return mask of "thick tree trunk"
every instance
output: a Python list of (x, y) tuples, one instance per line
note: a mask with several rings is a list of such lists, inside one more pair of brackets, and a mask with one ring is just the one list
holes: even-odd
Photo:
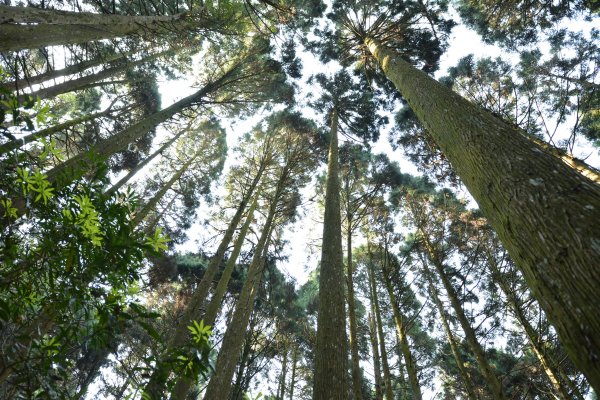
[(415, 113), (434, 138), (497, 233), (513, 259), (522, 272), (530, 288), (559, 334), (561, 341), (574, 363), (586, 376), (596, 391), (600, 391), (600, 310), (597, 306), (600, 301), (600, 266), (600, 190), (600, 186), (565, 164), (539, 146), (533, 144), (522, 135), (519, 130), (469, 102), (401, 59), (400, 55), (367, 38), (365, 44), (378, 61), (386, 75), (406, 99)]
[(385, 344), (385, 339), (378, 296), (375, 278), (374, 276), (373, 265), (367, 266), (369, 280), (371, 299), (371, 306), (376, 320), (377, 332), (379, 339), (380, 352), (383, 372), (385, 396), (387, 400), (392, 400), (394, 399), (391, 381), (391, 376)]
[(317, 324), (317, 335), (315, 353), (315, 367), (313, 387), (313, 400), (344, 400), (348, 398), (347, 387), (347, 356), (345, 314), (344, 271), (341, 228), (340, 189), (337, 129), (338, 131), (338, 117), (337, 110), (333, 109), (331, 117), (331, 127), (325, 202), (322, 251), (319, 287), (319, 306)]
[(430, 275), (426, 272), (425, 276), (428, 283), (428, 290), (440, 315), (440, 318), (454, 358), (462, 379), (462, 382), (465, 386), (469, 400), (477, 400), (479, 399), (473, 387), (471, 378), (464, 365), (456, 340), (448, 322), (447, 314), (439, 297), (437, 289), (434, 284)]
[[(487, 384), (489, 391), (493, 398), (499, 400), (506, 399), (501, 383), (496, 376), (491, 366), (488, 362), (485, 352), (483, 348), (477, 339), (475, 331), (470, 324), (465, 314), (461, 303), (453, 286), (445, 272), (444, 267), (435, 250), (421, 226), (419, 229), (427, 252), (441, 280), (450, 302), (463, 331), (468, 344), (475, 357), (481, 373)], [(424, 259), (423, 265), (425, 274), (430, 275), (430, 271)]]
[[(383, 386), (381, 374), (380, 356), (379, 354), (377, 334), (377, 329), (375, 319), (371, 312), (368, 316), (369, 326), (369, 333), (370, 339), (373, 358), (374, 371), (375, 395), (376, 400), (383, 400), (383, 392), (382, 388)], [(370, 307), (373, 309), (373, 306)]]
[(32, 7), (16, 7), (0, 5), (0, 52), (24, 49), (31, 49), (54, 45), (74, 44), (97, 40), (108, 39), (132, 35), (151, 38), (163, 33), (192, 28), (201, 28), (209, 25), (204, 21), (198, 21), (193, 25), (189, 24), (185, 14), (180, 14), (164, 16), (131, 16), (108, 14), (97, 14), (85, 12), (73, 12), (56, 10), (40, 9)]
[(568, 376), (564, 376), (566, 385), (571, 389), (572, 393), (564, 386), (559, 377), (561, 374), (553, 360), (549, 359), (545, 352), (541, 346), (541, 337), (528, 320), (514, 292), (510, 287), (492, 255), (488, 256), (488, 264), (494, 277), (500, 288), (505, 295), (510, 308), (514, 316), (522, 327), (529, 341), (531, 348), (536, 356), (556, 393), (557, 397), (563, 400), (567, 400), (574, 399), (583, 400), (583, 396)]
[(182, 129), (181, 131), (177, 133), (174, 137), (165, 142), (161, 147), (154, 152), (154, 153), (147, 157), (134, 168), (111, 187), (104, 193), (107, 195), (111, 195), (117, 192), (126, 183), (135, 175), (148, 164), (165, 150), (187, 131)]
[(357, 337), (357, 330), (356, 311), (354, 290), (353, 275), (354, 274), (352, 258), (352, 219), (348, 214), (347, 219), (347, 239), (347, 289), (348, 295), (347, 300), (348, 304), (349, 324), (349, 333), (350, 331), (349, 342), (351, 351), (352, 373), (354, 400), (362, 400), (362, 375), (359, 363), (360, 358), (359, 357)]
[[(180, 348), (189, 342), (189, 332), (187, 328), (194, 320), (199, 320), (202, 315), (201, 306), (206, 299), (211, 285), (231, 240), (247, 206), (249, 200), (258, 184), (266, 165), (261, 165), (246, 194), (242, 199), (235, 214), (232, 218), (218, 247), (216, 252), (210, 261), (199, 284), (186, 307), (175, 332), (169, 343), (165, 352), (165, 358), (172, 349)], [(154, 398), (162, 398), (164, 386), (170, 372), (158, 367), (153, 373), (145, 389), (146, 392)]]
[(48, 137), (54, 134), (62, 132), (64, 130), (75, 126), (110, 114), (111, 107), (106, 110), (91, 114), (84, 115), (38, 131), (30, 134), (19, 139), (12, 140), (4, 144), (0, 145), (0, 155), (4, 154), (19, 148), (24, 145), (40, 139)]
[[(248, 273), (230, 322), (223, 339), (215, 367), (215, 373), (210, 380), (203, 398), (207, 400), (228, 398), (231, 388), (231, 380), (237, 363), (250, 316), (262, 277), (266, 261), (269, 239), (278, 201), (276, 195), (271, 204), (263, 230), (256, 247), (254, 256), (248, 269)], [(184, 398), (180, 396), (171, 396), (172, 400)]]
[[(407, 328), (403, 322), (404, 318), (399, 308), (395, 294), (389, 277), (386, 272), (384, 266), (383, 277), (384, 283), (389, 296), (392, 307), (394, 321), (398, 338), (400, 343), (403, 357), (405, 362), (409, 380), (414, 400), (422, 400), (422, 394), (418, 378), (416, 361), (414, 359), (411, 352), (406, 332), (407, 332)], [(387, 260), (387, 248), (385, 252), (386, 256), (384, 260)]]

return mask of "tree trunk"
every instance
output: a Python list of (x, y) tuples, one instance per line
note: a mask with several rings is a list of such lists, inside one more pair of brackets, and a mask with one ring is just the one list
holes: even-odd
[(171, 178), (167, 183), (163, 184), (159, 191), (137, 212), (134, 218), (133, 223), (134, 227), (138, 225), (143, 221), (150, 211), (154, 210), (159, 202), (167, 192), (182, 176), (188, 169), (191, 164), (193, 163), (200, 153), (200, 150), (188, 160)]
[(216, 320), (218, 312), (227, 289), (232, 273), (234, 269), (246, 236), (253, 219), (253, 215), (258, 203), (258, 200), (261, 193), (261, 189), (258, 189), (247, 213), (246, 219), (239, 233), (231, 253), (214, 292), (212, 296), (203, 318), (205, 325), (213, 326)]
[(469, 102), (401, 59), (400, 55), (367, 38), (365, 44), (378, 61), (386, 75), (407, 100), (413, 110), (434, 138), (497, 233), (513, 259), (522, 272), (532, 292), (555, 327), (564, 346), (575, 364), (586, 376), (596, 391), (600, 391), (600, 310), (597, 305), (600, 301), (600, 269), (597, 264), (600, 257), (600, 192), (600, 185), (595, 184), (576, 170), (567, 166), (541, 147), (533, 144), (522, 135), (519, 130)]
[(386, 347), (385, 346), (385, 337), (383, 329), (381, 314), (374, 273), (372, 270), (373, 264), (371, 263), (367, 268), (369, 279), (371, 298), (371, 306), (376, 320), (377, 332), (379, 337), (379, 341), (383, 372), (385, 396), (387, 400), (393, 400), (394, 398), (391, 383), (391, 377), (388, 360)]
[[(263, 230), (256, 247), (254, 256), (248, 269), (248, 273), (233, 314), (232, 320), (226, 330), (216, 362), (215, 373), (210, 380), (203, 398), (207, 400), (228, 398), (231, 388), (231, 380), (237, 363), (250, 316), (259, 287), (266, 262), (268, 243), (279, 197), (277, 194), (271, 204)], [(171, 396), (172, 400), (183, 398), (183, 391)]]
[(293, 354), (292, 359), (292, 372), (290, 386), (290, 391), (289, 400), (294, 400), (295, 378), (296, 380), (296, 371), (298, 359), (298, 345), (294, 344)]
[[(389, 277), (386, 272), (386, 268), (384, 266), (383, 278), (390, 300), (392, 307), (394, 321), (398, 338), (401, 346), (402, 354), (404, 359), (414, 400), (422, 400), (422, 395), (417, 373), (417, 366), (411, 352), (406, 333), (407, 329), (403, 321), (404, 317), (400, 311), (394, 291)], [(385, 253), (384, 263), (387, 263), (387, 250), (386, 248)]]
[(41, 88), (33, 92), (19, 95), (18, 99), (20, 103), (25, 102), (26, 97), (30, 96), (34, 98), (46, 99), (55, 97), (62, 94), (85, 89), (96, 85), (101, 81), (107, 78), (118, 75), (137, 66), (156, 59), (170, 52), (166, 51), (150, 55), (136, 61), (126, 62), (120, 65), (116, 65), (85, 76), (70, 80), (54, 85), (45, 88)]
[[(495, 399), (501, 400), (506, 398), (502, 389), (502, 385), (496, 376), (491, 366), (488, 362), (484, 350), (478, 341), (474, 330), (470, 324), (465, 314), (460, 301), (452, 284), (445, 271), (441, 261), (438, 257), (436, 252), (421, 226), (419, 229), (427, 252), (441, 280), (451, 304), (453, 308), (465, 335), (466, 340), (475, 357), (481, 373), (486, 382), (491, 395)], [(430, 271), (424, 259), (423, 264), (425, 274), (429, 275)]]
[(28, 87), (65, 76), (67, 76), (81, 73), (86, 70), (91, 68), (113, 64), (117, 61), (122, 60), (136, 53), (132, 51), (130, 52), (122, 53), (106, 56), (99, 56), (93, 59), (80, 62), (58, 70), (52, 70), (33, 76), (25, 76), (23, 79), (7, 82), (0, 84), (0, 87), (14, 92), (23, 87)]
[(426, 272), (425, 276), (428, 283), (430, 296), (433, 300), (440, 315), (440, 318), (454, 358), (467, 392), (468, 398), (472, 400), (476, 400), (479, 398), (476, 393), (472, 385), (472, 381), (470, 376), (464, 365), (457, 343), (449, 325), (446, 312), (439, 297), (437, 289), (434, 285), (431, 275)]
[[(375, 390), (375, 396), (376, 400), (383, 400), (382, 382), (381, 373), (380, 359), (378, 347), (377, 331), (375, 319), (370, 312), (368, 316), (369, 324), (369, 334), (370, 338), (373, 357), (374, 372)], [(371, 308), (373, 309), (373, 305)]]
[(186, 20), (186, 14), (181, 14), (162, 16), (132, 16), (108, 14), (98, 14), (86, 12), (73, 12), (57, 10), (40, 9), (32, 7), (16, 7), (0, 5), (0, 52), (39, 48), (47, 46), (73, 44), (132, 35), (136, 35), (150, 39), (157, 35), (178, 30), (193, 28), (202, 28), (208, 26), (207, 21), (194, 21), (193, 25)]
[(47, 172), (48, 181), (52, 183), (55, 189), (58, 190), (80, 177), (90, 170), (90, 168), (98, 162), (106, 159), (113, 154), (123, 149), (130, 143), (136, 140), (154, 128), (159, 124), (167, 120), (176, 114), (198, 102), (207, 95), (217, 90), (226, 84), (228, 78), (236, 71), (239, 64), (226, 71), (221, 77), (206, 85), (195, 93), (178, 101), (172, 105), (147, 117), (141, 121), (134, 124), (120, 132), (104, 140), (97, 144), (91, 149), (75, 156)]
[(350, 333), (349, 341), (351, 351), (352, 373), (354, 400), (362, 400), (362, 375), (359, 363), (360, 358), (359, 357), (357, 337), (357, 328), (355, 302), (353, 278), (352, 245), (352, 220), (350, 215), (348, 213), (347, 218), (347, 275), (348, 308)]
[(279, 383), (280, 387), (278, 389), (277, 400), (284, 400), (285, 391), (286, 387), (286, 374), (287, 370), (288, 354), (288, 350), (286, 346), (284, 349), (284, 354), (282, 364), (281, 377), (280, 375)]
[(574, 399), (583, 400), (583, 397), (577, 388), (573, 383), (568, 376), (564, 376), (566, 385), (570, 387), (573, 393), (570, 393), (558, 377), (562, 375), (556, 366), (555, 362), (547, 357), (544, 350), (540, 346), (541, 340), (540, 336), (529, 321), (520, 305), (518, 300), (495, 261), (494, 256), (488, 253), (488, 264), (494, 277), (500, 288), (505, 295), (510, 308), (514, 316), (522, 327), (529, 341), (530, 345), (542, 368), (547, 376), (549, 381), (556, 392), (556, 396), (563, 400), (567, 400)]
[[(257, 186), (266, 165), (261, 165), (246, 194), (242, 199), (235, 214), (232, 218), (218, 247), (216, 252), (210, 261), (199, 284), (186, 307), (175, 331), (165, 351), (163, 357), (168, 357), (169, 352), (183, 346), (189, 342), (189, 332), (187, 328), (193, 321), (201, 318), (202, 314), (201, 306), (206, 299), (211, 285), (215, 275), (238, 225), (246, 208), (248, 202), (253, 192)], [(164, 386), (170, 372), (158, 367), (152, 374), (145, 390), (153, 398), (162, 398)]]
[(159, 149), (139, 163), (128, 173), (123, 177), (116, 183), (104, 193), (109, 196), (117, 192), (126, 183), (135, 175), (172, 144), (187, 131), (183, 129), (172, 138), (165, 142)]
[(25, 136), (19, 139), (12, 140), (4, 144), (0, 145), (0, 155), (5, 154), (11, 151), (19, 148), (24, 145), (40, 139), (48, 137), (54, 134), (62, 132), (64, 130), (109, 114), (111, 108), (109, 107), (108, 109), (100, 112), (84, 115), (38, 131)]
[(319, 287), (319, 306), (317, 324), (317, 335), (315, 353), (315, 367), (313, 387), (313, 400), (344, 400), (348, 398), (346, 377), (347, 369), (347, 362), (345, 316), (345, 296), (343, 284), (344, 278), (343, 254), (341, 230), (340, 190), (337, 129), (338, 131), (338, 113), (334, 107), (331, 116), (331, 126), (326, 189), (322, 252)]

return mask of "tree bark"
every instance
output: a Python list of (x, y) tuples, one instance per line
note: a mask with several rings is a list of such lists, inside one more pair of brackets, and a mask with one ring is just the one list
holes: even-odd
[(345, 319), (345, 296), (343, 283), (344, 277), (343, 255), (341, 229), (340, 192), (338, 146), (337, 132), (338, 128), (338, 113), (334, 107), (331, 116), (330, 146), (329, 148), (322, 249), (319, 288), (319, 306), (317, 322), (317, 335), (315, 353), (315, 367), (313, 387), (313, 400), (344, 400), (348, 398), (346, 377), (347, 369), (347, 353)]
[(469, 102), (401, 59), (400, 55), (367, 38), (365, 44), (378, 61), (384, 72), (406, 99), (415, 113), (434, 138), (497, 233), (514, 261), (521, 270), (534, 296), (539, 302), (557, 331), (562, 343), (577, 367), (584, 373), (595, 390), (600, 391), (600, 311), (597, 305), (600, 301), (600, 269), (597, 264), (600, 257), (600, 192), (600, 186), (566, 165), (541, 147), (531, 143), (515, 128)]
[(351, 352), (353, 391), (355, 400), (362, 400), (362, 375), (359, 362), (360, 358), (359, 357), (357, 337), (357, 329), (355, 301), (353, 277), (354, 272), (352, 258), (352, 219), (349, 213), (347, 216), (347, 271), (347, 287), (348, 296), (347, 300), (348, 304), (349, 324), (349, 328), (350, 335), (349, 340)]
[(277, 400), (284, 400), (285, 391), (286, 387), (285, 380), (286, 382), (287, 365), (288, 359), (288, 350), (286, 346), (284, 349), (284, 353), (282, 365), (281, 375), (279, 381), (279, 385), (280, 385), (278, 389)]
[[(488, 254), (488, 264), (494, 277), (500, 288), (505, 295), (509, 306), (512, 311), (514, 316), (522, 327), (529, 341), (531, 348), (543, 369), (549, 381), (556, 392), (556, 396), (563, 400), (567, 400), (574, 399), (583, 400), (583, 396), (567, 375), (561, 374), (555, 362), (547, 357), (544, 350), (540, 347), (541, 341), (541, 337), (531, 324), (526, 315), (513, 291), (504, 277), (492, 255)], [(560, 380), (559, 376), (563, 376), (566, 385), (571, 389), (572, 393), (570, 393)]]
[(52, 70), (33, 76), (25, 76), (24, 78), (0, 84), (1, 87), (14, 92), (23, 87), (28, 87), (65, 76), (77, 74), (81, 73), (86, 70), (92, 68), (109, 64), (115, 64), (116, 61), (122, 60), (134, 54), (133, 50), (132, 52), (121, 53), (107, 56), (99, 56), (93, 59), (80, 62), (58, 70)]
[[(257, 244), (254, 256), (249, 267), (246, 280), (243, 286), (230, 323), (224, 336), (215, 366), (215, 373), (210, 380), (203, 398), (207, 400), (228, 398), (231, 388), (231, 381), (239, 356), (250, 315), (253, 309), (255, 297), (258, 291), (266, 261), (269, 239), (278, 201), (277, 195), (272, 201), (262, 233)], [(183, 398), (171, 395), (172, 400)]]
[(209, 26), (208, 21), (197, 20), (192, 25), (185, 14), (181, 14), (162, 16), (132, 16), (108, 14), (98, 14), (86, 12), (73, 12), (57, 10), (39, 9), (32, 7), (17, 7), (0, 5), (0, 52), (39, 48), (54, 45), (75, 44), (98, 40), (134, 35), (148, 38), (169, 32), (193, 28), (199, 29)]
[(170, 52), (166, 51), (150, 55), (136, 61), (126, 62), (122, 64), (106, 68), (94, 73), (70, 80), (44, 88), (41, 88), (33, 92), (19, 95), (18, 99), (20, 103), (24, 102), (27, 96), (35, 98), (46, 99), (55, 97), (62, 94), (85, 89), (96, 85), (104, 79), (118, 75), (128, 70), (137, 66), (153, 60)]
[(40, 139), (48, 137), (54, 134), (62, 132), (64, 130), (75, 126), (110, 114), (110, 106), (108, 109), (103, 111), (78, 117), (38, 131), (25, 136), (19, 139), (12, 140), (4, 144), (0, 145), (0, 155), (5, 154), (11, 151), (19, 148), (24, 145)]
[[(435, 250), (425, 233), (422, 227), (419, 227), (423, 242), (430, 258), (443, 285), (458, 320), (465, 335), (466, 340), (475, 357), (481, 373), (486, 382), (492, 398), (500, 400), (506, 399), (501, 383), (496, 376), (491, 366), (488, 362), (483, 348), (477, 339), (475, 331), (470, 324), (465, 314), (460, 301), (453, 286), (445, 272), (444, 267)], [(430, 271), (425, 260), (422, 260), (425, 274), (430, 275)]]
[(438, 294), (437, 288), (435, 287), (430, 274), (426, 273), (425, 276), (429, 286), (428, 290), (440, 315), (440, 318), (455, 361), (458, 368), (469, 399), (474, 400), (479, 399), (473, 387), (471, 378), (465, 367), (453, 333), (448, 322), (447, 315)]
[(377, 332), (379, 338), (379, 342), (383, 372), (385, 396), (387, 400), (392, 400), (394, 399), (391, 381), (391, 377), (388, 360), (386, 347), (385, 346), (385, 337), (383, 329), (381, 314), (378, 297), (376, 283), (374, 275), (374, 270), (372, 272), (373, 264), (367, 267), (369, 279), (371, 298), (371, 306), (376, 320)]
[(383, 388), (381, 373), (380, 357), (378, 348), (377, 329), (375, 319), (370, 312), (368, 316), (369, 324), (369, 330), (373, 359), (374, 370), (375, 392), (375, 396), (376, 400), (383, 400), (383, 395), (382, 386)]
[(216, 320), (218, 312), (227, 289), (227, 287), (234, 269), (246, 236), (253, 219), (253, 215), (258, 203), (258, 199), (261, 193), (260, 189), (257, 191), (253, 201), (250, 206), (247, 213), (246, 219), (235, 242), (234, 247), (228, 259), (225, 267), (220, 278), (216, 288), (212, 296), (203, 318), (205, 325), (213, 326)]
[[(253, 192), (257, 186), (266, 165), (261, 165), (246, 194), (242, 199), (235, 214), (232, 218), (218, 247), (214, 255), (211, 259), (200, 282), (185, 309), (176, 330), (168, 344), (167, 348), (163, 357), (167, 357), (170, 351), (181, 347), (189, 342), (189, 332), (187, 328), (193, 321), (201, 318), (202, 314), (201, 306), (206, 299), (211, 285), (215, 275), (238, 225), (246, 208), (248, 202)], [(162, 398), (164, 386), (170, 372), (160, 368), (156, 368), (144, 390), (153, 398)]]
[[(414, 359), (411, 352), (406, 332), (407, 332), (407, 328), (403, 322), (404, 318), (399, 308), (397, 300), (389, 277), (386, 272), (386, 268), (384, 266), (383, 278), (390, 300), (392, 306), (393, 316), (397, 334), (401, 347), (403, 357), (405, 362), (410, 385), (412, 390), (413, 398), (416, 400), (422, 400), (422, 394), (418, 378), (416, 361)], [(384, 263), (387, 263), (387, 250), (386, 248), (385, 253)]]
[(298, 345), (294, 344), (293, 354), (292, 359), (292, 371), (289, 394), (289, 400), (294, 400), (295, 378), (296, 380), (296, 371), (298, 359)]

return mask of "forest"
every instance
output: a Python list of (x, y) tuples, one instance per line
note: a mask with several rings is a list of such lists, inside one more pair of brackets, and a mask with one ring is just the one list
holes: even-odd
[(0, 4), (0, 399), (409, 400), (599, 399), (600, 378), (600, 3), (596, 0), (30, 0), (6, 0)]

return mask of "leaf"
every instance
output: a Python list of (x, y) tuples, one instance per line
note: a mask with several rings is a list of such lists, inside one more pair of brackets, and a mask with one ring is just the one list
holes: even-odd
[(153, 338), (159, 342), (162, 342), (162, 339), (159, 334), (152, 325), (142, 321), (138, 321), (139, 325)]

